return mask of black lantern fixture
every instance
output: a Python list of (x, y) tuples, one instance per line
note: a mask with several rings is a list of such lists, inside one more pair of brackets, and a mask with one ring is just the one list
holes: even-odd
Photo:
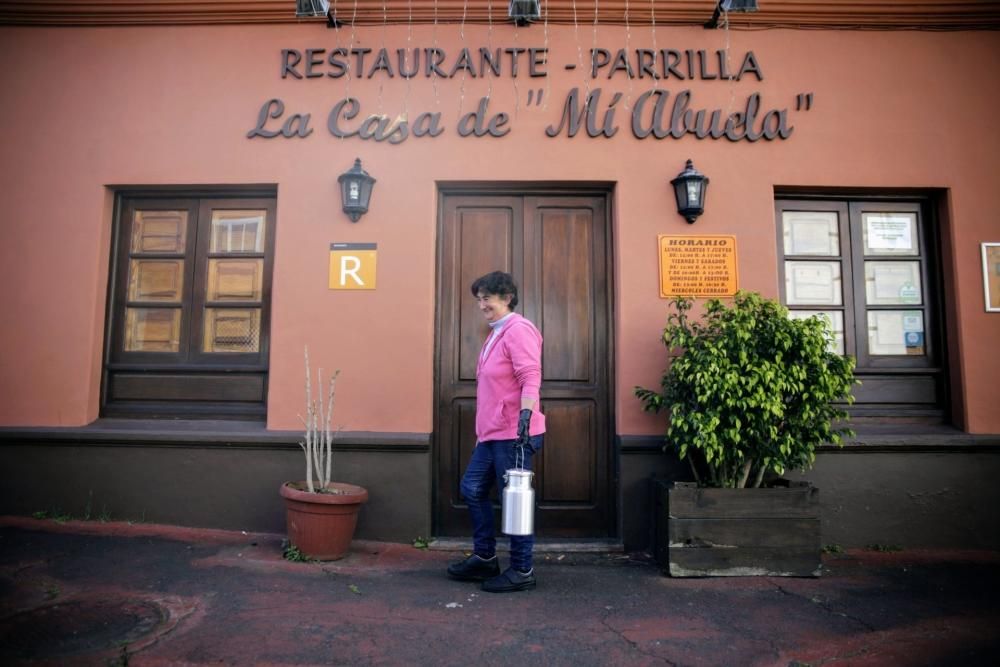
[(526, 26), (531, 22), (540, 19), (540, 0), (511, 0), (508, 10), (508, 15), (514, 22), (517, 26)]
[(705, 196), (709, 179), (694, 168), (692, 160), (688, 159), (685, 168), (675, 179), (671, 180), (676, 199), (678, 213), (686, 219), (688, 223), (693, 223), (704, 211)]
[(360, 158), (356, 158), (354, 165), (351, 169), (339, 176), (338, 181), (340, 185), (343, 209), (353, 222), (357, 222), (361, 216), (367, 212), (375, 179), (362, 169)]

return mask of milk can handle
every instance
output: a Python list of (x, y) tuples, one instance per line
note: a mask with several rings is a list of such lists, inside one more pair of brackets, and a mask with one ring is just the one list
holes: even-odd
[[(514, 469), (523, 469), (524, 459), (524, 447), (520, 443), (515, 446), (515, 464)], [(504, 473), (503, 477), (505, 485), (509, 484), (509, 470)], [(518, 460), (519, 456), (520, 454), (520, 463)]]

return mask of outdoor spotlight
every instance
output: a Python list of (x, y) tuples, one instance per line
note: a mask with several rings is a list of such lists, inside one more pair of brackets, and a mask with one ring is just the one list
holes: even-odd
[(313, 18), (326, 17), (328, 27), (339, 27), (343, 24), (335, 18), (334, 13), (331, 9), (329, 0), (296, 0), (296, 18)]
[(705, 196), (709, 179), (694, 168), (692, 160), (688, 159), (685, 168), (671, 183), (674, 189), (678, 213), (686, 219), (688, 223), (693, 223), (704, 211)]
[(758, 8), (756, 0), (720, 0), (719, 5), (722, 11), (737, 13), (757, 12)]
[(339, 176), (338, 181), (340, 185), (343, 210), (353, 222), (357, 222), (361, 216), (367, 212), (375, 179), (362, 169), (360, 158), (356, 158), (353, 168)]
[(330, 8), (329, 0), (297, 0), (296, 7), (296, 17), (301, 18), (310, 18), (325, 17), (329, 14)]
[(540, 0), (511, 0), (508, 11), (509, 18), (512, 19), (517, 26), (525, 26), (534, 21), (540, 19)]
[(719, 0), (716, 6), (712, 18), (703, 26), (707, 29), (713, 29), (719, 26), (719, 18), (723, 12), (730, 13), (749, 13), (758, 11), (757, 0)]

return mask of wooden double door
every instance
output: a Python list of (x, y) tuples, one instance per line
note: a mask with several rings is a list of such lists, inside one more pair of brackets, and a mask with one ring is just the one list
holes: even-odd
[(436, 420), (436, 495), (435, 531), (439, 536), (468, 535), (471, 528), (467, 508), (459, 492), (459, 482), (475, 446), (476, 361), (489, 330), (470, 292), (471, 282), (494, 269), (512, 273), (520, 289), (517, 311), (536, 324), (544, 337), (541, 406), (548, 423), (543, 451), (534, 459), (537, 536), (601, 538), (614, 535), (616, 514), (611, 404), (612, 324), (609, 205), (609, 194), (598, 191), (571, 192), (477, 194), (444, 191), (440, 199)]

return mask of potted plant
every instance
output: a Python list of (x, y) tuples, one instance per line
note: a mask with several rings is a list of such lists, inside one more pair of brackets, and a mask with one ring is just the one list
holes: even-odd
[(307, 558), (318, 560), (337, 560), (346, 555), (353, 537), (360, 508), (368, 499), (368, 491), (359, 486), (331, 481), (332, 459), (332, 444), (335, 433), (330, 429), (335, 396), (335, 386), (339, 371), (335, 372), (328, 382), (328, 392), (324, 401), (322, 369), (318, 371), (317, 399), (312, 398), (309, 352), (305, 348), (305, 366), (306, 418), (301, 418), (305, 426), (305, 440), (299, 443), (306, 456), (306, 473), (304, 481), (283, 483), (280, 492), (285, 501), (289, 543)]
[(831, 335), (825, 318), (790, 319), (787, 308), (758, 294), (740, 291), (729, 305), (718, 299), (706, 301), (704, 317), (700, 321), (689, 316), (693, 303), (689, 298), (673, 298), (662, 340), (672, 355), (671, 363), (663, 375), (659, 392), (637, 387), (635, 393), (647, 411), (669, 410), (666, 450), (672, 450), (689, 462), (695, 482), (662, 485), (655, 549), (662, 566), (675, 576), (740, 575), (819, 575), (821, 553), (818, 491), (809, 484), (772, 480), (789, 469), (808, 469), (814, 463), (816, 446), (827, 442), (842, 445), (843, 437), (854, 433), (835, 424), (848, 416), (838, 403), (851, 403), (854, 359), (831, 352), (827, 346)]

